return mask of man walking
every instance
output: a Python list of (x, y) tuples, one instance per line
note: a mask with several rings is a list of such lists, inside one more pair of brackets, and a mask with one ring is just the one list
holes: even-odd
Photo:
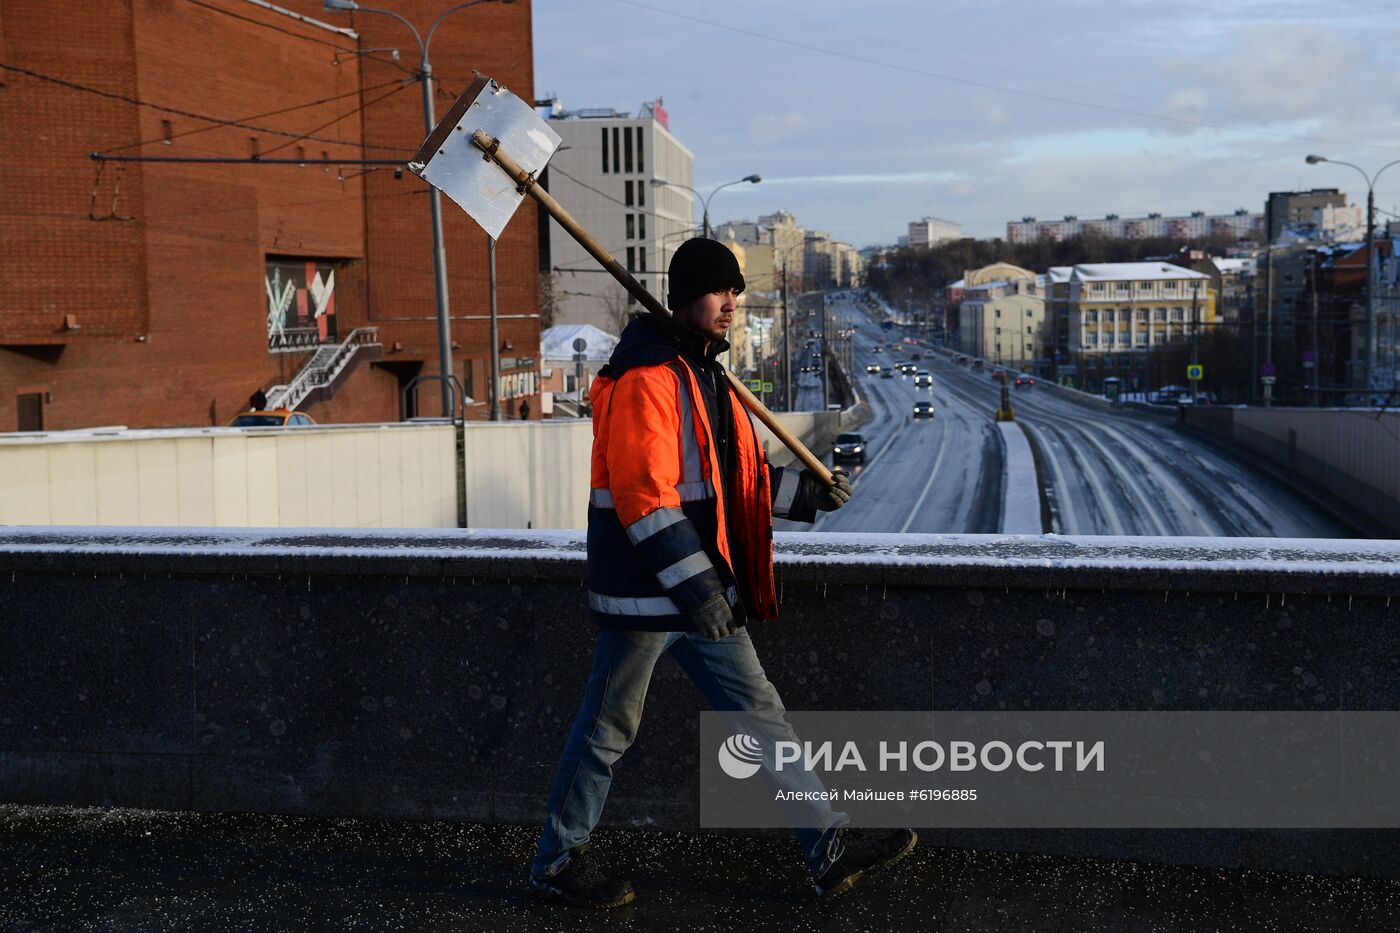
[[(758, 661), (746, 624), (777, 617), (771, 542), (772, 516), (804, 521), (844, 505), (853, 489), (843, 473), (827, 488), (809, 471), (769, 466), (751, 421), (717, 363), (744, 281), (735, 256), (718, 241), (699, 238), (682, 243), (670, 264), (668, 305), (674, 314), (673, 327), (648, 314), (633, 319), (590, 391), (594, 436), (588, 530), (589, 604), (598, 632), (592, 671), (549, 791), (548, 816), (529, 875), (532, 888), (545, 896), (581, 906), (616, 907), (634, 900), (632, 884), (603, 874), (588, 844), (603, 809), (615, 764), (635, 739), (652, 670), (662, 654), (670, 654), (695, 682), (714, 710), (755, 714), (776, 731), (787, 730), (782, 703)], [(910, 830), (858, 842), (843, 838), (843, 816), (826, 809), (796, 834), (819, 894), (834, 895), (855, 885), (865, 872), (905, 856), (917, 841)]]

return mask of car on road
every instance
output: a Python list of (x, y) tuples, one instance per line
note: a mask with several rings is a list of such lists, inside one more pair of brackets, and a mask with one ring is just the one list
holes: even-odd
[(881, 378), (886, 379), (892, 379), (894, 375), (894, 371), (892, 367), (888, 366), (884, 366), (881, 370)]
[(879, 364), (871, 363), (866, 366), (866, 373), (872, 375), (878, 375), (881, 368)]
[(904, 362), (899, 364), (897, 368), (900, 373), (904, 375), (914, 375), (918, 369), (912, 362)]
[(872, 352), (877, 354), (883, 352), (883, 348), (877, 344), (873, 349)]
[(984, 360), (979, 358), (973, 360), (971, 365), (972, 371), (982, 371), (984, 367)]
[(1029, 374), (1022, 373), (1016, 376), (1014, 382), (1015, 387), (1019, 388), (1024, 387), (1033, 387), (1035, 384), (1035, 378)]
[(931, 388), (933, 384), (932, 375), (926, 371), (918, 371), (914, 373), (914, 384), (916, 388)]
[(291, 427), (316, 425), (315, 421), (308, 415), (286, 409), (275, 409), (273, 410), (255, 410), (242, 413), (234, 417), (226, 426), (235, 427)]
[(922, 360), (922, 354), (918, 352), (913, 352), (915, 353), (911, 353), (910, 359), (916, 361)]
[(837, 435), (833, 444), (832, 455), (833, 463), (844, 460), (852, 460), (864, 464), (866, 455), (866, 443), (863, 435), (856, 433), (842, 433)]
[(935, 411), (933, 403), (927, 400), (921, 400), (914, 402), (912, 416), (914, 419), (923, 418), (931, 418), (935, 417)]
[(992, 380), (1003, 383), (1007, 382), (1007, 372), (1003, 370), (992, 370), (989, 375)]
[(960, 365), (967, 365), (969, 361), (967, 356), (958, 353), (954, 360), (955, 364)]

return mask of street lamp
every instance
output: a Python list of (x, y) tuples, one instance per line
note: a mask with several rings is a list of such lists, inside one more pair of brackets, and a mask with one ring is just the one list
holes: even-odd
[[(433, 240), (437, 332), (441, 377), (441, 402), (444, 416), (452, 416), (452, 387), (450, 382), (453, 372), (451, 353), (450, 318), (445, 249), (443, 236), (440, 194), (436, 187), (428, 186)], [(425, 39), (409, 20), (395, 11), (362, 6), (354, 0), (324, 0), (323, 9), (327, 12), (362, 12), (389, 16), (404, 24), (410, 31), (419, 47), (420, 63), (416, 77), (421, 83), (425, 133), (431, 133), (436, 123), (433, 96), (433, 78), (429, 53), (432, 37), (449, 14), (485, 2), (513, 3), (515, 0), (471, 0), (451, 6), (434, 20)], [(499, 419), (498, 380), (498, 362), (499, 342), (496, 331), (495, 241), (492, 237), (488, 243), (492, 352), (491, 419)]]
[(666, 186), (679, 188), (689, 191), (703, 202), (703, 219), (702, 223), (703, 235), (706, 239), (710, 237), (711, 229), (709, 218), (708, 207), (710, 200), (718, 191), (731, 186), (746, 183), (756, 184), (762, 181), (761, 176), (752, 174), (740, 179), (722, 184), (713, 189), (708, 196), (702, 197), (698, 191), (692, 187), (658, 178), (651, 179), (649, 184), (653, 187), (661, 187)]
[(1371, 176), (1357, 165), (1310, 153), (1304, 160), (1311, 165), (1327, 162), (1352, 168), (1360, 173), (1367, 183), (1367, 219), (1365, 239), (1366, 259), (1366, 290), (1364, 327), (1363, 388), (1368, 403), (1371, 397), (1374, 360), (1374, 341), (1372, 332), (1374, 319), (1374, 228), (1375, 222), (1374, 187), (1380, 176), (1387, 168), (1400, 163), (1400, 159), (1385, 164)]

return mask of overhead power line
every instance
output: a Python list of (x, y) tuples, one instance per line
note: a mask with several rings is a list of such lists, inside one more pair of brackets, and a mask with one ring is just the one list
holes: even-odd
[(363, 149), (377, 149), (404, 152), (412, 151), (405, 147), (375, 145), (349, 140), (312, 136), (240, 121), (234, 121), (176, 108), (156, 104), (131, 96), (103, 90), (32, 70), (0, 62), (0, 69), (73, 90), (154, 110), (209, 122), (251, 130), (267, 134), (330, 144), (350, 146)]

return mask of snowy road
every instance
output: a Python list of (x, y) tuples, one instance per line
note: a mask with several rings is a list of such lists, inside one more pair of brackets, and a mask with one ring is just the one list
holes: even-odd
[[(1285, 487), (1222, 450), (1199, 443), (1143, 415), (1099, 411), (1054, 395), (1054, 390), (1040, 386), (1013, 391), (1013, 407), (1039, 451), (1055, 533), (1087, 535), (1350, 537), (1347, 529)], [(862, 429), (869, 451), (865, 465), (850, 466), (857, 492), (850, 505), (808, 527), (783, 523), (783, 528), (834, 531), (965, 533), (997, 533), (1001, 491), (1001, 450), (993, 419), (1001, 388), (987, 373), (974, 373), (936, 352), (907, 347), (902, 358), (873, 349), (898, 338), (857, 313), (856, 381), (872, 407), (872, 417)], [(934, 389), (915, 389), (909, 376), (886, 379), (864, 374), (865, 365), (908, 359), (912, 350), (923, 355), (916, 364), (934, 374)], [(915, 421), (911, 414), (915, 399), (932, 399), (937, 409), (936, 419)], [(820, 392), (815, 376), (803, 374), (802, 396)], [(856, 307), (839, 295), (832, 298), (833, 307)]]

